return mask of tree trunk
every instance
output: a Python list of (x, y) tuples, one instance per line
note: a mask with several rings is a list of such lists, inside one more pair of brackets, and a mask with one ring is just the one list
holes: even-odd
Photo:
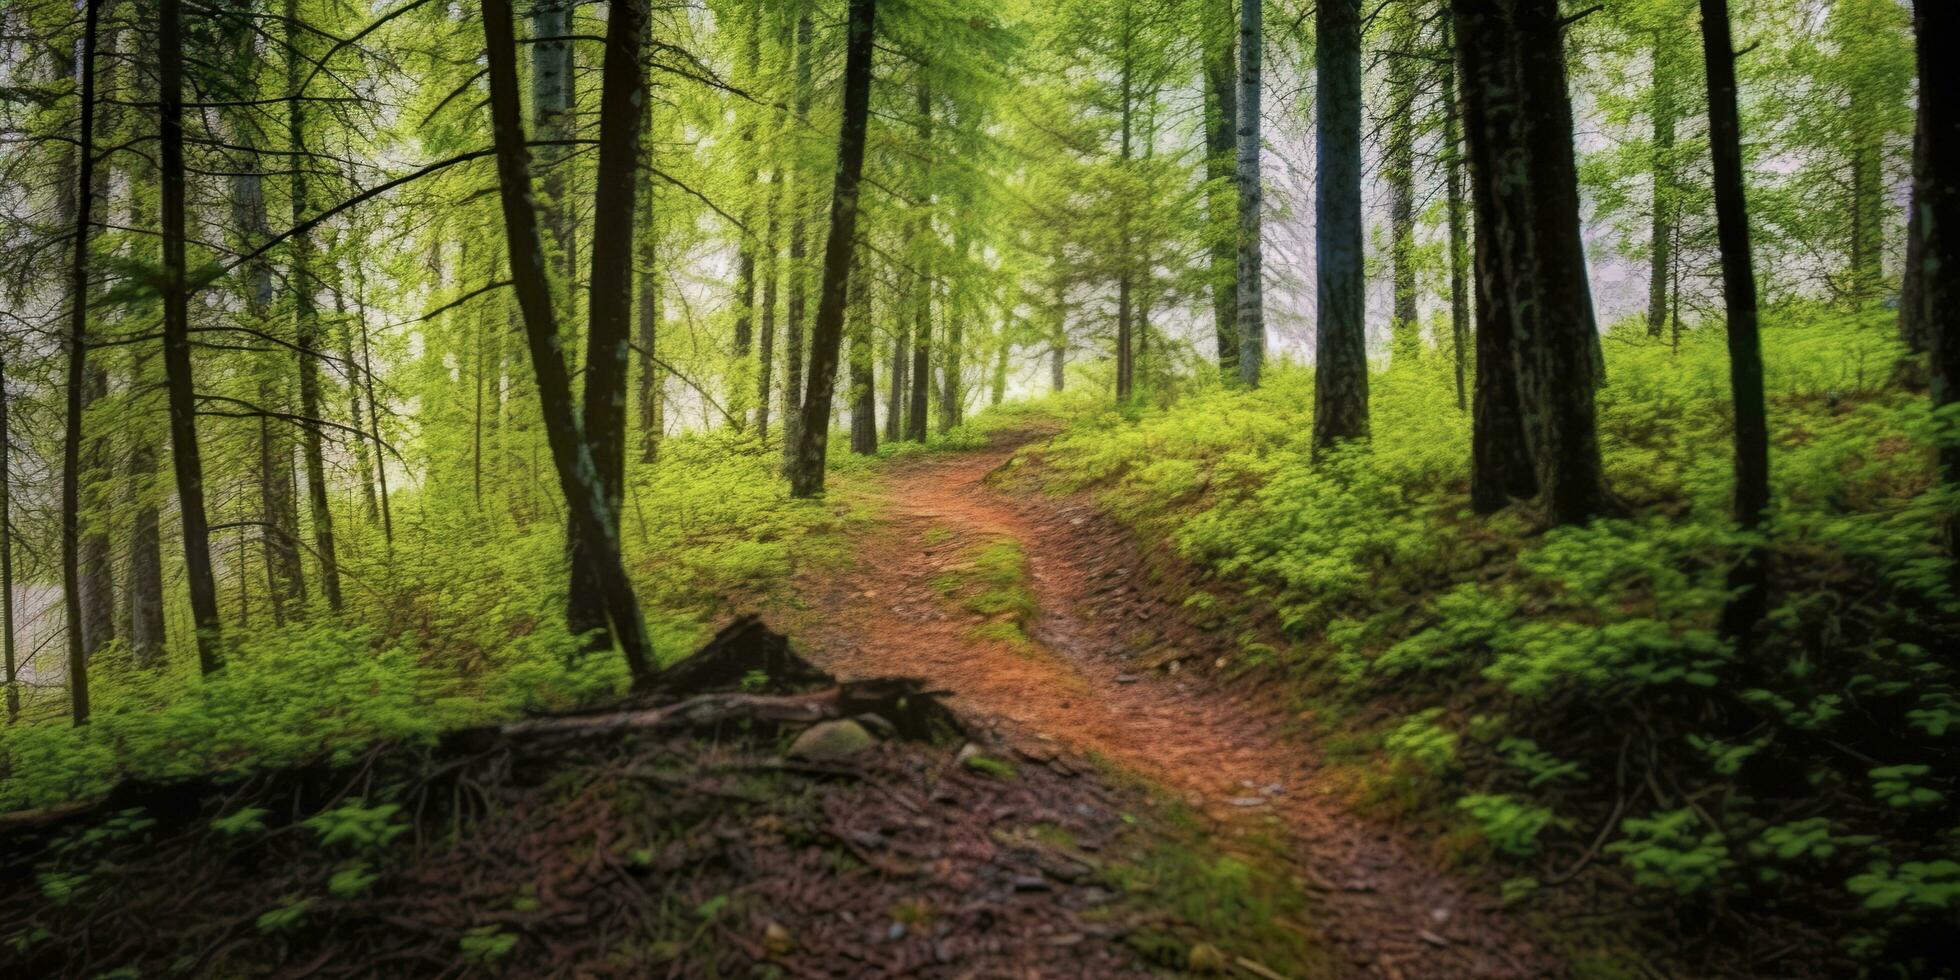
[[(319, 361), (319, 320), (315, 299), (319, 285), (313, 270), (313, 245), (310, 233), (302, 231), (290, 237), (291, 275), (294, 302), (303, 454), (316, 559), (320, 569), (322, 591), (332, 612), (339, 613), (343, 606), (332, 518), (326, 482), (323, 438), (320, 421), (323, 417)], [(294, 97), (287, 102), (288, 146), (295, 154), (290, 180), (291, 216), (296, 227), (312, 216), (307, 166), (305, 100)], [(300, 96), (311, 62), (306, 53), (311, 46), (300, 26), (298, 0), (285, 0), (287, 92)]]
[[(358, 369), (352, 329), (349, 324), (347, 303), (337, 263), (329, 266), (333, 270), (331, 288), (334, 296), (337, 319), (336, 339), (347, 384), (350, 427), (354, 430), (353, 451), (363, 504), (363, 511), (370, 525), (379, 522), (379, 505), (374, 479), (375, 457), (371, 454), (363, 419), (362, 381)], [(476, 446), (475, 456), (480, 488), (482, 400), (482, 332), (480, 319), (477, 334), (477, 364), (474, 373), (477, 379)]]
[[(744, 206), (742, 210), (737, 259), (737, 277), (730, 388), (732, 393), (728, 422), (737, 431), (746, 426), (748, 413), (743, 385), (747, 380), (748, 359), (753, 350), (753, 332), (757, 290), (757, 264), (753, 202), (757, 192), (759, 170), (754, 162), (756, 158), (757, 125), (753, 114), (741, 111), (745, 118), (739, 139), (743, 148), (742, 155), (749, 165), (743, 185)], [(751, 86), (756, 85), (760, 74), (760, 26), (751, 22), (747, 29), (746, 79)]]
[[(789, 207), (791, 212), (785, 333), (785, 382), (783, 388), (783, 447), (786, 466), (793, 461), (800, 439), (803, 379), (806, 302), (808, 278), (806, 266), (807, 240), (807, 207), (809, 196), (805, 191), (807, 175), (799, 171), (792, 179)], [(800, 133), (808, 128), (808, 118), (813, 95), (813, 22), (809, 4), (804, 4), (797, 20), (793, 74), (795, 129)]]
[(876, 400), (873, 339), (874, 321), (868, 278), (860, 255), (852, 275), (850, 293), (851, 318), (849, 369), (851, 428), (851, 450), (863, 456), (877, 453), (878, 436), (875, 412)]
[[(392, 513), (387, 472), (387, 447), (381, 435), (381, 415), (377, 396), (365, 299), (364, 265), (357, 259), (353, 268), (355, 279), (355, 307), (360, 327), (360, 372), (365, 392), (370, 428), (368, 436), (375, 449), (377, 463), (375, 473), (384, 540), (391, 550), (393, 545)], [(493, 408), (490, 414), (493, 420), (501, 416), (501, 401), (500, 386), (492, 385)], [(500, 338), (495, 347), (495, 375), (500, 384), (502, 376), (502, 343)]]
[(0, 677), (0, 683), (4, 683), (7, 723), (13, 725), (19, 716), (20, 703), (17, 685), (17, 662), (15, 598), (13, 580), (11, 480), (11, 430), (8, 414), (7, 374), (4, 349), (0, 349), (0, 654), (4, 654), (4, 677)]
[(1391, 355), (1395, 362), (1414, 362), (1421, 354), (1421, 342), (1416, 268), (1415, 111), (1416, 67), (1411, 53), (1417, 45), (1416, 21), (1406, 17), (1397, 23), (1391, 39), (1397, 50), (1389, 54), (1389, 114), (1383, 167), (1390, 186), (1390, 253), (1393, 302), (1390, 327)]
[[(661, 309), (659, 254), (659, 227), (656, 221), (658, 204), (653, 180), (640, 175), (634, 179), (639, 191), (634, 206), (640, 210), (642, 223), (638, 232), (638, 356), (637, 421), (640, 431), (640, 462), (649, 466), (656, 462), (664, 432), (664, 402), (665, 372), (659, 360), (659, 329)], [(641, 142), (642, 161), (650, 170), (654, 162), (654, 100), (648, 97), (643, 108)], [(651, 40), (651, 15), (646, 18), (647, 40)]]
[[(204, 504), (202, 464), (195, 423), (195, 393), (188, 331), (188, 287), (185, 257), (185, 229), (180, 14), (180, 0), (159, 0), (159, 64), (161, 104), (159, 185), (161, 197), (163, 342), (174, 468), (186, 562), (185, 574), (191, 601), (201, 671), (207, 675), (221, 668), (219, 610), (209, 547), (209, 526)], [(77, 281), (83, 277), (78, 258)]]
[(932, 99), (928, 83), (922, 76), (917, 85), (918, 135), (925, 154), (920, 160), (918, 199), (919, 214), (916, 220), (914, 254), (921, 267), (916, 279), (915, 324), (912, 334), (912, 362), (910, 372), (910, 403), (906, 412), (905, 439), (917, 442), (925, 441), (929, 419), (929, 391), (931, 382), (932, 326), (932, 300), (934, 288), (930, 255), (933, 231), (931, 210), (933, 195), (931, 159), (932, 123)]
[[(1473, 505), (1492, 510), (1526, 485), (1515, 469), (1521, 452), (1529, 461), (1553, 524), (1576, 523), (1615, 509), (1604, 478), (1596, 432), (1594, 392), (1599, 377), (1597, 336), (1580, 232), (1577, 178), (1557, 0), (1453, 0), (1466, 97), (1466, 127), (1478, 212), (1480, 310), (1478, 420), (1473, 435)], [(1522, 448), (1492, 443), (1521, 436)], [(1492, 382), (1486, 405), (1485, 376)]]
[[(648, 99), (642, 55), (650, 17), (646, 0), (615, 0), (609, 5), (601, 85), (600, 138), (591, 262), (582, 427), (592, 460), (597, 488), (612, 516), (622, 513), (626, 444), (626, 390), (631, 349), (635, 195), (641, 152), (640, 132)], [(590, 547), (575, 524), (567, 529), (572, 545), (571, 586), (567, 617), (573, 634), (588, 637), (587, 650), (610, 648), (601, 564), (585, 553)]]
[[(571, 36), (573, 0), (535, 0), (531, 8), (532, 116), (538, 140), (548, 143), (572, 139), (576, 133), (576, 70)], [(575, 284), (577, 263), (574, 220), (569, 187), (571, 146), (545, 145), (538, 153), (542, 192), (538, 204), (543, 219), (548, 253), (558, 259), (557, 273), (564, 279), (568, 297)]]
[[(73, 211), (63, 216), (72, 220), (72, 259), (68, 298), (71, 311), (66, 378), (66, 405), (62, 481), (62, 556), (64, 606), (72, 717), (77, 726), (88, 723), (89, 705), (81, 564), (80, 470), (85, 402), (88, 302), (88, 258), (93, 191), (94, 61), (101, 0), (85, 0), (85, 21), (80, 62), (80, 117), (76, 188)], [(166, 12), (175, 17), (175, 0), (163, 0)], [(167, 28), (175, 38), (175, 24)]]
[[(303, 615), (305, 599), (304, 571), (298, 548), (296, 489), (291, 479), (292, 447), (288, 441), (284, 424), (262, 416), (259, 420), (258, 456), (261, 520), (260, 532), (268, 582), (268, 595), (276, 624), (284, 625), (290, 602), (296, 615)], [(260, 128), (250, 118), (238, 118), (233, 125), (233, 141), (243, 147), (241, 172), (230, 179), (232, 224), (240, 251), (251, 253), (263, 246), (270, 234), (257, 142)], [(274, 299), (275, 289), (272, 266), (266, 255), (245, 263), (245, 310), (254, 323), (265, 324)], [(277, 410), (283, 401), (263, 364), (256, 395), (260, 407)], [(246, 30), (242, 34), (240, 57), (257, 57), (250, 43), (254, 35)], [(159, 615), (162, 607), (160, 594), (154, 598)]]
[(1927, 171), (1924, 98), (1916, 115), (1912, 163), (1913, 183), (1910, 198), (1907, 226), (1907, 248), (1900, 296), (1898, 326), (1900, 338), (1906, 346), (1909, 356), (1922, 355), (1929, 349), (1931, 325), (1923, 305), (1924, 264), (1927, 244), (1923, 230), (1921, 188), (1931, 177)]
[(990, 400), (990, 405), (996, 407), (1003, 403), (1006, 392), (1010, 346), (1005, 335), (1006, 325), (1003, 324), (1002, 333), (998, 338), (993, 373)]
[(889, 442), (898, 442), (904, 438), (905, 426), (904, 410), (909, 394), (909, 366), (911, 351), (910, 329), (902, 310), (895, 310), (892, 318), (896, 331), (892, 339), (886, 414), (885, 439)]
[[(1444, 156), (1448, 218), (1452, 349), (1456, 400), (1458, 411), (1467, 411), (1466, 382), (1470, 326), (1468, 223), (1463, 182), (1465, 161), (1460, 131), (1461, 111), (1456, 90), (1457, 69), (1452, 62), (1439, 67), (1444, 115)], [(1443, 29), (1446, 50), (1454, 43), (1447, 15)]]
[(1652, 202), (1647, 331), (1650, 338), (1661, 338), (1668, 319), (1674, 214), (1676, 206), (1673, 153), (1678, 112), (1675, 90), (1679, 65), (1668, 55), (1666, 37), (1657, 30), (1652, 55), (1652, 95), (1650, 105), (1653, 144), (1651, 193)]
[[(1950, 3), (1924, 2), (1916, 4), (1917, 46), (1926, 166), (1916, 189), (1920, 221), (1922, 278), (1918, 301), (1924, 322), (1930, 326), (1931, 397), (1936, 411), (1952, 412), (1951, 406), (1960, 400), (1960, 321), (1960, 312), (1954, 304), (1960, 293), (1960, 236), (1951, 232), (1960, 226), (1960, 136), (1960, 72), (1948, 58), (1960, 45), (1960, 10)], [(1960, 486), (1960, 445), (1948, 444), (1940, 450), (1940, 465), (1950, 491)], [(1960, 556), (1960, 515), (1948, 512), (1944, 529), (1949, 555)]]
[(778, 286), (777, 236), (778, 232), (778, 201), (781, 184), (779, 160), (768, 182), (767, 213), (759, 272), (761, 279), (761, 297), (758, 321), (757, 368), (758, 401), (756, 411), (757, 437), (766, 441), (769, 422), (776, 325), (776, 309)]
[(802, 409), (797, 455), (790, 468), (793, 495), (806, 498), (822, 493), (827, 439), (856, 233), (859, 187), (864, 156), (874, 47), (875, 0), (850, 0), (843, 105), (831, 213), (817, 319), (812, 337), (808, 390)]
[[(637, 598), (622, 560), (616, 518), (573, 404), (569, 376), (553, 308), (542, 238), (532, 206), (528, 154), (520, 113), (513, 21), (510, 0), (484, 0), (483, 9), (490, 94), (500, 194), (513, 288), (521, 308), (554, 467), (594, 582), (602, 593), (612, 635), (624, 654), (637, 687), (652, 678), (652, 652)], [(627, 71), (639, 75), (639, 61), (617, 66), (609, 54), (615, 41), (608, 39), (608, 75)], [(618, 130), (619, 119), (602, 119), (602, 142), (608, 129)], [(620, 16), (645, 16), (645, 8), (633, 2), (634, 13)]]
[(1873, 298), (1881, 287), (1882, 279), (1884, 194), (1882, 187), (1884, 153), (1880, 136), (1874, 129), (1875, 124), (1865, 117), (1871, 109), (1860, 104), (1858, 90), (1853, 87), (1846, 113), (1851, 127), (1849, 142), (1851, 178), (1851, 215), (1849, 293), (1854, 302), (1862, 303)]
[(1210, 187), (1206, 201), (1209, 236), (1209, 269), (1218, 360), (1222, 377), (1233, 378), (1238, 374), (1240, 347), (1237, 330), (1238, 300), (1236, 176), (1237, 80), (1235, 46), (1238, 12), (1234, 0), (1208, 0), (1203, 19), (1204, 42), (1206, 174)]
[[(957, 315), (948, 318), (946, 334), (942, 345), (942, 386), (939, 410), (938, 431), (943, 434), (962, 423), (964, 402), (963, 377), (963, 319)], [(969, 267), (969, 242), (957, 237), (955, 248), (957, 267)], [(964, 224), (965, 214), (960, 214), (957, 224)]]
[[(1768, 438), (1756, 292), (1746, 201), (1732, 41), (1726, 0), (1701, 0), (1701, 7), (1714, 189), (1726, 305), (1728, 350), (1735, 417), (1735, 518), (1745, 530), (1759, 527), (1769, 502)], [(1729, 585), (1736, 592), (1723, 617), (1723, 634), (1745, 641), (1765, 609), (1763, 556), (1760, 549), (1751, 547), (1730, 576)]]
[(1316, 7), (1316, 153), (1316, 287), (1317, 301), (1314, 448), (1318, 453), (1347, 440), (1367, 438), (1369, 432), (1361, 182), (1361, 77), (1359, 0), (1325, 0)]
[[(161, 533), (161, 517), (154, 493), (157, 459), (154, 445), (146, 438), (139, 438), (132, 447), (126, 466), (131, 502), (131, 523), (125, 598), (128, 615), (128, 641), (133, 661), (140, 666), (162, 666), (165, 649), (165, 630)], [(148, 357), (137, 360), (131, 378), (140, 384), (150, 382), (144, 367)]]

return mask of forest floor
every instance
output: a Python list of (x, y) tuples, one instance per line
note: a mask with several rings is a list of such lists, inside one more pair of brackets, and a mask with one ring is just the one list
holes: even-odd
[(1229, 630), (1186, 607), (1170, 587), (1176, 577), (1145, 572), (1166, 564), (1087, 499), (1044, 493), (1012, 475), (1028, 463), (1016, 451), (1049, 433), (1037, 427), (1003, 435), (987, 450), (918, 457), (882, 470), (858, 490), (877, 520), (860, 537), (847, 570), (808, 576), (797, 591), (805, 609), (787, 626), (806, 656), (842, 678), (896, 675), (922, 677), (968, 719), (983, 722), (1028, 760), (1075, 755), (1097, 760), (1108, 777), (1132, 779), (1201, 813), (1210, 840), (1255, 862), (1281, 862), (1306, 897), (1303, 922), (1340, 961), (1342, 974), (1389, 977), (1548, 976), (1562, 973), (1554, 955), (1526, 934), (1526, 924), (1506, 915), (1489, 888), (1478, 889), (1434, 865), (1407, 841), (1350, 813), (1332, 789), (1317, 784), (1318, 752), (1279, 701), (1253, 685), (1228, 680), (1238, 648)]

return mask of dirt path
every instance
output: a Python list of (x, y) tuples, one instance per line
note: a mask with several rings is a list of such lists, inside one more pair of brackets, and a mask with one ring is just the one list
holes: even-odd
[[(883, 518), (860, 542), (852, 569), (804, 591), (821, 618), (804, 632), (811, 653), (840, 676), (913, 675), (951, 691), (962, 712), (994, 722), (1009, 741), (1038, 753), (1052, 747), (1103, 758), (1184, 798), (1220, 821), (1220, 832), (1278, 829), (1291, 843), (1300, 877), (1319, 898), (1319, 928), (1355, 975), (1391, 977), (1519, 977), (1560, 973), (1494, 905), (1418, 859), (1389, 833), (1359, 821), (1316, 787), (1311, 748), (1281, 737), (1282, 714), (1185, 673), (1191, 682), (1140, 666), (1131, 645), (1140, 631), (1172, 636), (1196, 664), (1221, 656), (1229, 639), (1177, 627), (1183, 612), (1134, 574), (1142, 559), (1131, 537), (1082, 500), (999, 491), (986, 480), (1025, 438), (988, 451), (940, 455), (897, 466), (873, 490)], [(1040, 611), (1030, 624), (1031, 650), (971, 636), (984, 619), (943, 598), (935, 585), (969, 561), (976, 550), (1006, 537), (1020, 542)]]

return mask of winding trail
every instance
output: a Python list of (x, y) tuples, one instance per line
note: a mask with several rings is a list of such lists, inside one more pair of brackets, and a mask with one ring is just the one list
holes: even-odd
[[(1386, 830), (1363, 822), (1316, 785), (1314, 747), (1281, 734), (1289, 718), (1273, 705), (1184, 671), (1181, 675), (1143, 666), (1174, 645), (1188, 667), (1232, 654), (1231, 638), (1197, 629), (1174, 597), (1161, 595), (1139, 573), (1144, 559), (1132, 536), (1083, 499), (998, 489), (988, 476), (1011, 460), (1017, 448), (1046, 433), (1031, 430), (1004, 439), (989, 450), (935, 455), (896, 464), (869, 488), (879, 520), (858, 540), (853, 565), (841, 574), (805, 581), (801, 593), (816, 612), (800, 632), (810, 655), (842, 677), (919, 676), (952, 693), (954, 707), (993, 726), (1010, 743), (1038, 758), (1058, 750), (1102, 759), (1183, 798), (1218, 822), (1218, 833), (1276, 833), (1288, 843), (1299, 879), (1317, 899), (1314, 924), (1352, 975), (1389, 978), (1540, 977), (1564, 973), (1489, 897), (1441, 872)], [(1029, 625), (1032, 649), (972, 637), (985, 619), (942, 597), (934, 582), (965, 565), (977, 549), (1007, 537), (1020, 542), (1040, 611)]]

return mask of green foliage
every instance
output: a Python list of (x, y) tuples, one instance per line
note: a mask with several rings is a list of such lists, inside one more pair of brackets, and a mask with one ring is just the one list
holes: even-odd
[(1874, 769), (1869, 772), (1873, 794), (1889, 806), (1900, 808), (1926, 807), (1942, 802), (1945, 797), (1938, 791), (1919, 783), (1932, 772), (1927, 765), (1899, 765)]
[(1644, 818), (1630, 817), (1621, 823), (1623, 838), (1607, 846), (1606, 851), (1619, 857), (1622, 864), (1631, 870), (1636, 884), (1687, 894), (1710, 888), (1735, 866), (1725, 837), (1719, 830), (1704, 829), (1698, 814), (1688, 807), (1676, 810), (1656, 813)]
[[(1583, 850), (1613, 817), (1599, 847), (1641, 886), (1677, 900), (1853, 916), (1877, 893), (1905, 909), (1960, 853), (1953, 834), (1954, 774), (1942, 765), (1960, 722), (1960, 673), (1937, 650), (1960, 644), (1960, 607), (1936, 529), (1955, 503), (1933, 477), (1932, 448), (1955, 438), (1954, 419), (1934, 418), (1921, 395), (1887, 387), (1900, 352), (1888, 311), (1849, 313), (1795, 301), (1765, 311), (1774, 509), (1764, 529), (1747, 535), (1727, 520), (1732, 484), (1726, 354), (1720, 327), (1685, 330), (1678, 350), (1635, 334), (1607, 338), (1608, 383), (1599, 390), (1601, 440), (1611, 485), (1631, 505), (1626, 516), (1540, 532), (1528, 506), (1479, 517), (1466, 509), (1469, 444), (1445, 365), (1418, 360), (1373, 376), (1373, 440), (1314, 461), (1309, 448), (1311, 377), (1277, 366), (1259, 391), (1202, 391), (1164, 409), (1077, 414), (1043, 457), (1052, 487), (1094, 490), (1112, 511), (1219, 579), (1207, 592), (1239, 592), (1268, 607), (1291, 637), (1276, 665), (1327, 718), (1368, 717), (1382, 701), (1399, 719), (1379, 738), (1380, 752), (1441, 792), (1405, 791), (1412, 802), (1458, 794), (1455, 811), (1507, 858), (1532, 860), (1553, 842)], [(1766, 548), (1772, 583), (1765, 625), (1745, 649), (1720, 635), (1731, 567), (1747, 547)], [(1885, 958), (1908, 922), (1865, 920), (1868, 958)], [(1619, 799), (1651, 793), (1654, 813), (1618, 818)], [(1468, 702), (1481, 708), (1466, 724), (1441, 726)]]
[(211, 828), (228, 836), (264, 831), (266, 827), (263, 819), (269, 811), (258, 807), (244, 807), (226, 816), (215, 818), (211, 821)]
[(1551, 810), (1521, 801), (1507, 794), (1470, 794), (1459, 799), (1456, 806), (1473, 820), (1488, 840), (1503, 853), (1520, 857), (1532, 855), (1537, 849), (1539, 835), (1556, 820)]
[(1441, 708), (1431, 708), (1406, 719), (1397, 727), (1386, 734), (1383, 743), (1384, 748), (1392, 757), (1409, 760), (1432, 773), (1445, 772), (1455, 767), (1457, 735), (1433, 723), (1441, 713)]
[(1853, 894), (1862, 896), (1866, 908), (1887, 909), (1903, 906), (1942, 911), (1952, 907), (1960, 897), (1960, 862), (1940, 860), (1931, 862), (1907, 862), (1895, 868), (1888, 862), (1873, 862), (1864, 873), (1851, 878), (1846, 885)]
[(303, 821), (303, 825), (316, 833), (319, 845), (327, 849), (340, 849), (362, 853), (370, 853), (382, 850), (396, 837), (408, 830), (408, 826), (395, 820), (400, 808), (397, 804), (387, 803), (365, 808), (356, 803), (349, 803), (335, 809), (321, 812)]
[(497, 963), (511, 952), (519, 938), (516, 934), (504, 932), (497, 926), (491, 925), (473, 928), (458, 941), (459, 950), (467, 962), (481, 966), (491, 966)]
[(270, 934), (292, 931), (303, 926), (316, 901), (313, 897), (289, 897), (286, 903), (264, 912), (255, 919), (255, 926), (259, 932)]

